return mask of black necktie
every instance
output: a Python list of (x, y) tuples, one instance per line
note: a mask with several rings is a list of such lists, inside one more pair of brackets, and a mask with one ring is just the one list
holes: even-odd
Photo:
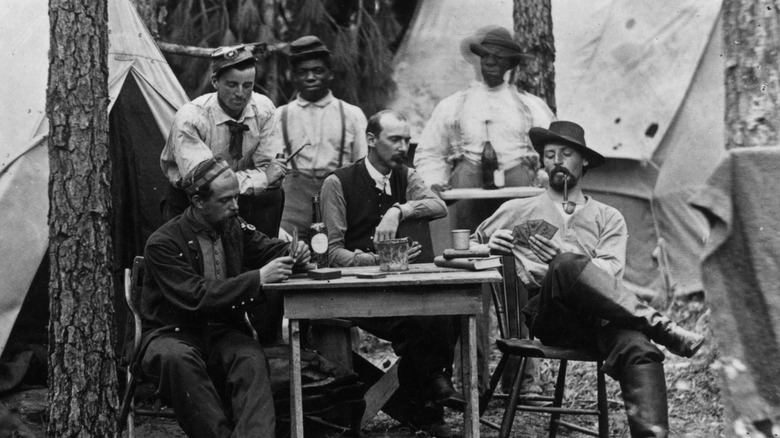
[(234, 161), (239, 161), (242, 157), (243, 131), (248, 131), (249, 127), (245, 124), (233, 121), (226, 121), (231, 134), (229, 149), (230, 155)]

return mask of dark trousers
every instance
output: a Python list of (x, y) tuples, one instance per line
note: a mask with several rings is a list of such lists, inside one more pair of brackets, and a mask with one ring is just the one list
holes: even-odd
[(202, 328), (163, 334), (150, 341), (140, 364), (146, 377), (157, 383), (159, 395), (171, 403), (179, 424), (189, 437), (275, 437), (275, 414), (270, 382), (268, 362), (259, 344), (250, 337), (234, 329), (208, 326)]
[[(645, 334), (627, 327), (622, 327), (579, 310), (573, 303), (572, 294), (578, 294), (577, 281), (585, 267), (590, 261), (588, 256), (566, 253), (556, 257), (550, 264), (548, 271), (543, 281), (539, 296), (531, 301), (527, 312), (531, 325), (531, 334), (541, 340), (543, 344), (566, 347), (583, 347), (595, 349), (604, 355), (604, 372), (617, 380), (625, 366), (664, 362), (664, 355), (650, 340)], [(599, 294), (595, 291), (589, 291), (592, 305), (608, 307), (609, 293)]]
[(394, 352), (401, 357), (398, 370), (400, 388), (410, 394), (424, 390), (430, 374), (435, 371), (444, 370), (451, 375), (455, 344), (459, 335), (459, 316), (433, 316), (429, 317), (398, 317), (354, 318), (350, 319), (362, 329), (374, 335), (392, 342)]

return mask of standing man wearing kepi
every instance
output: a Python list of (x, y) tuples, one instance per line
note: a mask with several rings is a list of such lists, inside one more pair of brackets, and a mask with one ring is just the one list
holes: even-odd
[(244, 311), (269, 305), (262, 285), (283, 281), (291, 275), (294, 265), (303, 265), (309, 261), (309, 251), (302, 241), (293, 249), (290, 243), (270, 238), (244, 225), (237, 216), (239, 184), (235, 174), (224, 161), (210, 158), (195, 166), (181, 183), (192, 204), (181, 215), (165, 224), (150, 236), (145, 249), (145, 269), (141, 307), (143, 338), (138, 360), (145, 376), (157, 384), (157, 391), (173, 408), (179, 424), (189, 437), (275, 437), (275, 415), (267, 360), (260, 345), (252, 337), (244, 321)]
[(284, 152), (288, 157), (303, 147), (290, 162), (292, 170), (284, 181), (285, 206), (282, 218), (282, 228), (291, 233), (296, 228), (300, 236), (305, 236), (312, 219), (312, 195), (319, 193), (324, 178), (337, 168), (351, 164), (366, 155), (367, 149), (365, 134), (366, 119), (361, 109), (334, 97), (329, 87), (334, 75), (330, 59), (330, 50), (315, 36), (304, 36), (292, 42), (289, 47), (293, 81), (298, 94), (294, 100), (276, 110), (275, 152)]
[[(394, 111), (384, 110), (371, 117), (367, 126), (368, 156), (349, 166), (337, 170), (324, 181), (321, 194), (324, 220), (328, 230), (330, 264), (337, 267), (379, 265), (374, 242), (395, 238), (399, 225), (404, 221), (414, 219), (434, 219), (447, 216), (446, 206), (425, 184), (418, 173), (404, 165), (409, 144), (410, 130), (406, 117)], [(443, 421), (443, 405), (461, 410), (466, 401), (453, 387), (451, 379), (454, 348), (458, 335), (458, 326), (451, 316), (430, 317), (406, 317), (354, 318), (359, 327), (375, 335), (393, 342), (394, 351), (401, 357), (398, 370), (400, 391), (411, 400), (408, 407), (410, 425), (436, 437), (452, 437), (452, 432)], [(419, 244), (408, 249), (409, 261), (413, 262), (422, 253)]]
[(189, 202), (181, 186), (182, 176), (190, 173), (197, 164), (209, 158), (216, 157), (224, 159), (235, 172), (239, 182), (240, 197), (239, 202), (240, 216), (269, 236), (277, 236), (283, 194), (278, 190), (267, 190), (279, 187), (286, 172), (286, 166), (283, 160), (275, 160), (271, 140), (274, 129), (274, 105), (266, 96), (253, 92), (256, 70), (256, 60), (251, 46), (239, 45), (216, 49), (212, 55), (212, 75), (211, 82), (216, 91), (199, 97), (183, 106), (176, 114), (167, 142), (161, 156), (161, 165), (171, 184), (163, 216), (167, 220), (183, 212)]
[[(431, 188), (438, 192), (451, 188), (471, 188), (483, 186), (481, 163), (484, 146), (489, 141), (497, 156), (499, 172), (503, 173), (505, 186), (531, 186), (538, 170), (538, 158), (530, 144), (527, 133), (530, 128), (537, 126), (546, 127), (556, 117), (543, 100), (506, 82), (507, 73), (517, 67), (524, 56), (519, 45), (515, 43), (510, 32), (506, 28), (494, 27), (482, 36), (476, 35), (464, 40), (471, 52), (480, 57), (480, 69), (483, 82), (473, 82), (470, 87), (443, 99), (435, 108), (419, 139), (414, 159), (415, 166)], [(453, 227), (472, 230), (498, 207), (499, 201), (461, 201), (455, 204), (455, 217), (450, 219)]]
[[(531, 335), (552, 346), (588, 348), (598, 351), (604, 358), (604, 372), (619, 381), (632, 437), (667, 437), (669, 433), (666, 391), (663, 365), (664, 355), (651, 341), (666, 347), (669, 352), (685, 357), (692, 357), (704, 343), (704, 337), (683, 328), (640, 300), (621, 284), (625, 265), (627, 228), (621, 212), (582, 194), (581, 181), (587, 170), (603, 165), (605, 158), (586, 146), (583, 128), (573, 122), (556, 121), (548, 129), (532, 128), (529, 135), (549, 177), (549, 186), (546, 192), (534, 197), (507, 201), (489, 218), (480, 225), (472, 237), (472, 248), (489, 239), (489, 249), (514, 253), (519, 278), (533, 296), (524, 312), (530, 321)], [(531, 220), (544, 220), (554, 228), (544, 225), (545, 232), (513, 233), (514, 228)]]

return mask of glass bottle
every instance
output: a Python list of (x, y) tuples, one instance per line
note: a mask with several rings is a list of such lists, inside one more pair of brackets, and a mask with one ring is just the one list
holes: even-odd
[(481, 165), (483, 185), (483, 189), (498, 189), (494, 179), (494, 174), (498, 169), (498, 161), (496, 153), (489, 139), (489, 126), (490, 120), (485, 120), (486, 132), (486, 139), (483, 143), (482, 148)]
[(319, 194), (315, 194), (312, 199), (312, 222), (308, 230), (309, 243), (310, 247), (312, 262), (317, 264), (317, 268), (323, 268), (328, 267), (328, 230), (322, 219), (320, 208), (320, 203)]

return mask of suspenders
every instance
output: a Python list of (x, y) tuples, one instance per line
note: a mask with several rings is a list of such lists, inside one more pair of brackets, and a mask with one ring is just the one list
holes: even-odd
[[(338, 168), (343, 167), (343, 160), (346, 136), (346, 124), (344, 106), (342, 101), (338, 100), (341, 123), (341, 135), (339, 155)], [(289, 138), (288, 125), (287, 120), (288, 104), (282, 107), (281, 119), (283, 140), (285, 145), (285, 151), (289, 157), (292, 153), (291, 144)], [(291, 164), (292, 164), (293, 171), (297, 171), (297, 164), (295, 159), (293, 159)]]

